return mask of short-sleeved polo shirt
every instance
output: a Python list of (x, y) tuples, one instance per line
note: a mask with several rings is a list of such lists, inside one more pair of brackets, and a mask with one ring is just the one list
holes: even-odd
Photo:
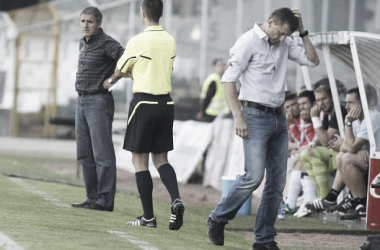
[(172, 91), (171, 80), (171, 75), (173, 71), (173, 65), (176, 54), (175, 39), (163, 29), (160, 25), (156, 26), (148, 26), (144, 31), (144, 32), (130, 39), (122, 56), (118, 61), (117, 65), (117, 69), (124, 73), (131, 69), (134, 81), (133, 86), (133, 93), (145, 93), (155, 95), (161, 95), (170, 93)]

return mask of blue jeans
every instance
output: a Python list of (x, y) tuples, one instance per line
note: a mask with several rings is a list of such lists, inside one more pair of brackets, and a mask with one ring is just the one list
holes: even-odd
[(248, 138), (243, 140), (244, 147), (245, 167), (245, 174), (238, 177), (232, 186), (228, 194), (215, 208), (209, 216), (214, 220), (225, 223), (234, 218), (242, 205), (258, 187), (263, 179), (264, 173), (266, 169), (266, 181), (256, 217), (255, 226), (255, 242), (262, 243), (274, 241), (276, 233), (274, 226), (277, 216), (279, 207), (282, 200), (282, 194), (286, 180), (286, 176), (288, 145), (288, 134), (285, 115), (283, 112), (279, 115), (267, 112), (261, 111), (257, 109), (243, 106), (242, 111), (248, 127)]
[(77, 99), (75, 119), (76, 131), (77, 157), (78, 162), (82, 165), (87, 198), (88, 201), (95, 202), (106, 208), (113, 208), (114, 204), (114, 199), (116, 187), (116, 162), (114, 148), (112, 138), (112, 125), (114, 113), (114, 101), (111, 93), (100, 94), (81, 97)]

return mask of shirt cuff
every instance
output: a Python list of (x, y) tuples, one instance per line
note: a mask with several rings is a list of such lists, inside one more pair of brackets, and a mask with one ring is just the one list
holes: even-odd
[(237, 82), (241, 74), (240, 68), (239, 64), (235, 63), (233, 64), (230, 62), (229, 62), (224, 73), (222, 77), (221, 82)]

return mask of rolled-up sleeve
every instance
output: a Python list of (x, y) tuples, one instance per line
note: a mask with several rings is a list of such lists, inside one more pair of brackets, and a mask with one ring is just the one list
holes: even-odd
[(298, 63), (302, 66), (306, 66), (313, 67), (317, 66), (316, 64), (309, 60), (308, 59), (304, 48), (297, 45), (291, 38), (287, 38), (287, 39), (289, 43), (288, 57), (289, 59)]
[(135, 45), (135, 41), (134, 38), (131, 38), (127, 45), (123, 54), (120, 58), (117, 63), (117, 69), (124, 73), (126, 73), (127, 72), (129, 68), (133, 67), (133, 66), (137, 60), (138, 54), (138, 52)]
[(252, 56), (253, 51), (252, 34), (251, 32), (246, 32), (243, 36), (239, 38), (235, 44), (230, 50), (230, 59), (228, 60), (226, 68), (221, 80), (221, 82), (236, 82), (247, 67)]

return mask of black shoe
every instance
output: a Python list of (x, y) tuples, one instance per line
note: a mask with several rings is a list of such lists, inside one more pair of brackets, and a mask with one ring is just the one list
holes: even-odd
[(273, 241), (274, 242), (262, 243), (254, 243), (253, 246), (252, 250), (281, 250), (277, 247), (277, 243)]
[(367, 241), (371, 241), (375, 239), (380, 240), (380, 234), (378, 235), (368, 235), (367, 237)]
[(360, 250), (369, 250), (380, 249), (378, 248), (380, 245), (380, 239), (375, 239), (371, 240), (371, 241), (364, 244), (360, 247)]
[(371, 244), (372, 246), (371, 242), (367, 242), (369, 243), (364, 243), (361, 247), (360, 245), (360, 250), (371, 250), (372, 247)]
[(325, 199), (320, 199), (316, 201), (315, 201), (312, 203), (306, 205), (306, 208), (312, 211), (317, 212), (322, 211), (336, 205), (338, 203), (334, 202), (328, 201)]
[(90, 205), (94, 202), (90, 202), (87, 200), (81, 203), (72, 203), (72, 207), (79, 208), (83, 208), (88, 205)]
[(138, 226), (154, 227), (155, 229), (157, 226), (157, 222), (155, 217), (149, 220), (147, 220), (142, 216), (136, 218), (138, 219), (134, 221), (130, 221), (126, 222), (127, 225)]
[(223, 246), (224, 244), (224, 232), (225, 224), (227, 223), (219, 222), (214, 220), (209, 217), (206, 222), (208, 227), (208, 236), (211, 242), (216, 245)]
[(327, 212), (333, 212), (337, 211), (339, 212), (346, 213), (351, 209), (352, 209), (356, 206), (355, 201), (349, 194), (342, 202), (337, 205), (327, 208)]
[(171, 215), (170, 219), (169, 228), (171, 230), (178, 230), (182, 227), (183, 223), (183, 217), (185, 209), (184, 204), (179, 200), (178, 199), (174, 201), (171, 207)]
[(364, 205), (358, 204), (355, 209), (352, 209), (345, 214), (340, 217), (340, 220), (353, 220), (358, 219), (362, 217), (366, 217), (366, 207), (362, 206)]
[(88, 209), (102, 211), (107, 211), (111, 212), (113, 211), (113, 207), (109, 208), (106, 208), (96, 203), (92, 203), (92, 204), (84, 206), (85, 209)]

